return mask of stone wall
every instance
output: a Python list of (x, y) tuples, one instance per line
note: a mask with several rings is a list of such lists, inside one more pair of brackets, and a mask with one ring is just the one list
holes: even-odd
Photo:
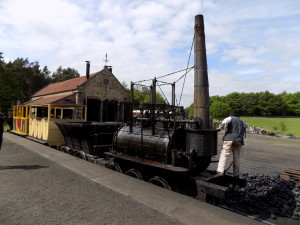
[(97, 99), (103, 101), (107, 99), (109, 100), (113, 100), (123, 102), (129, 101), (129, 96), (125, 89), (112, 73), (109, 69), (110, 68), (105, 67), (104, 69), (94, 76), (88, 79), (84, 84), (79, 87), (79, 92), (85, 93), (84, 94), (84, 96), (89, 99)]

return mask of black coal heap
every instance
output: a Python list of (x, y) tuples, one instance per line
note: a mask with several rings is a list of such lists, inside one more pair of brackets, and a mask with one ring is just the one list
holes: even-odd
[(300, 213), (300, 184), (298, 184), (293, 181), (284, 180), (279, 176), (272, 176), (260, 174), (251, 174), (245, 173), (241, 175), (246, 179), (246, 186), (242, 188), (238, 186), (234, 187), (233, 196), (226, 204), (245, 212), (249, 214), (254, 214), (263, 215), (274, 219), (278, 216), (283, 217), (288, 217), (299, 221)]

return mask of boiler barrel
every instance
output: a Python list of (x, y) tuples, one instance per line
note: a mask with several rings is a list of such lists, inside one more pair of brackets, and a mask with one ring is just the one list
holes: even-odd
[(133, 131), (134, 132), (130, 133), (129, 126), (124, 126), (118, 131), (116, 136), (115, 136), (113, 144), (116, 151), (128, 154), (129, 155), (136, 156), (147, 159), (154, 160), (160, 162), (165, 162), (169, 147), (169, 137), (167, 131), (163, 130), (156, 130), (155, 135), (152, 135), (151, 129), (145, 128), (143, 130), (143, 138), (141, 138), (141, 127), (133, 127)]

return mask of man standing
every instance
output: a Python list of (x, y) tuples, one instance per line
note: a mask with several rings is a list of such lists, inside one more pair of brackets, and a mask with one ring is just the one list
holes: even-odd
[(248, 124), (244, 121), (240, 119), (238, 113), (234, 110), (230, 112), (229, 117), (225, 118), (220, 125), (218, 129), (218, 130), (225, 129), (226, 129), (225, 135), (223, 139), (223, 146), (221, 152), (217, 170), (218, 174), (219, 173), (225, 174), (225, 169), (226, 161), (232, 150), (233, 154), (233, 175), (235, 176), (239, 176), (240, 158), (240, 151), (244, 142), (244, 138), (245, 130), (248, 126)]
[(3, 139), (4, 125), (4, 118), (3, 113), (0, 113), (0, 151), (1, 149)]

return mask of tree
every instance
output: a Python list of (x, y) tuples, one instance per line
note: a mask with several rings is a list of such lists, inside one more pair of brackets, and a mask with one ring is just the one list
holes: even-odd
[(240, 115), (245, 115), (249, 116), (260, 115), (260, 112), (258, 104), (259, 97), (259, 93), (241, 93), (240, 96), (240, 100), (241, 108)]
[(287, 114), (293, 116), (295, 116), (300, 115), (300, 92), (299, 92), (292, 94), (284, 92), (284, 93), (281, 94), (281, 98), (282, 97), (284, 101), (287, 106)]
[[(156, 104), (166, 104), (166, 102), (162, 95), (158, 92), (156, 92)], [(151, 99), (150, 95), (146, 95), (144, 98), (143, 103), (151, 103)]]
[(215, 96), (211, 96), (210, 99), (210, 104), (214, 103), (216, 101), (225, 102), (225, 98), (226, 97), (217, 95)]
[[(50, 83), (50, 76), (49, 78), (50, 71), (45, 66), (42, 71), (39, 64), (37, 61), (32, 63), (30, 63), (26, 57), (26, 59), (20, 58), (18, 58), (12, 62), (7, 63), (6, 68), (6, 72), (14, 81), (16, 86), (13, 88), (18, 89), (22, 92), (22, 98), (18, 100), (24, 101), (29, 100), (30, 97), (36, 92), (43, 87)], [(8, 75), (7, 78), (8, 80)]]
[(297, 102), (293, 108), (293, 112), (297, 115), (300, 116), (300, 92), (296, 92), (295, 94), (294, 92), (294, 96), (298, 99), (298, 104)]
[(193, 117), (194, 103), (191, 104), (191, 105), (186, 108), (186, 114), (188, 118), (192, 118)]
[(234, 93), (228, 94), (225, 98), (225, 103), (227, 103), (230, 107), (230, 108), (239, 112), (242, 112), (242, 106), (240, 97), (240, 93), (236, 92), (232, 92)]
[(46, 66), (41, 70), (39, 65), (38, 62), (35, 62), (31, 64), (31, 72), (30, 70), (31, 77), (29, 81), (28, 80), (30, 90), (29, 91), (29, 96), (30, 96), (39, 90), (47, 85), (51, 82), (50, 73), (51, 73)]
[(231, 108), (230, 108), (229, 104), (223, 102), (217, 101), (215, 101), (210, 107), (210, 112), (212, 117), (218, 119), (219, 121), (228, 116), (229, 113)]
[(56, 83), (71, 79), (78, 77), (80, 77), (80, 75), (77, 70), (68, 67), (67, 69), (63, 69), (61, 65), (56, 71), (57, 72), (53, 72), (52, 77), (52, 82)]
[(267, 116), (274, 115), (285, 115), (287, 106), (284, 101), (282, 97), (280, 95), (276, 95), (269, 92), (270, 91), (264, 91), (266, 92), (261, 92), (259, 96), (259, 101), (258, 101), (262, 114)]
[[(150, 89), (147, 87), (143, 86), (143, 87), (139, 89), (140, 88), (135, 88), (134, 91), (134, 96), (133, 98), (134, 102), (145, 103), (150, 103), (151, 100), (150, 95)], [(159, 104), (166, 104), (166, 102), (162, 95), (158, 92), (156, 92), (156, 103)], [(129, 94), (131, 93), (130, 89), (125, 87), (125, 89), (128, 93)], [(124, 82), (122, 82), (123, 88), (125, 84), (126, 85), (128, 85)]]
[(12, 75), (12, 71), (8, 69), (7, 65), (3, 60), (2, 53), (0, 52), (0, 103), (0, 111), (5, 112), (10, 108), (12, 101), (16, 101), (19, 99), (23, 98), (23, 94), (21, 90), (18, 86), (18, 82), (17, 81)]

